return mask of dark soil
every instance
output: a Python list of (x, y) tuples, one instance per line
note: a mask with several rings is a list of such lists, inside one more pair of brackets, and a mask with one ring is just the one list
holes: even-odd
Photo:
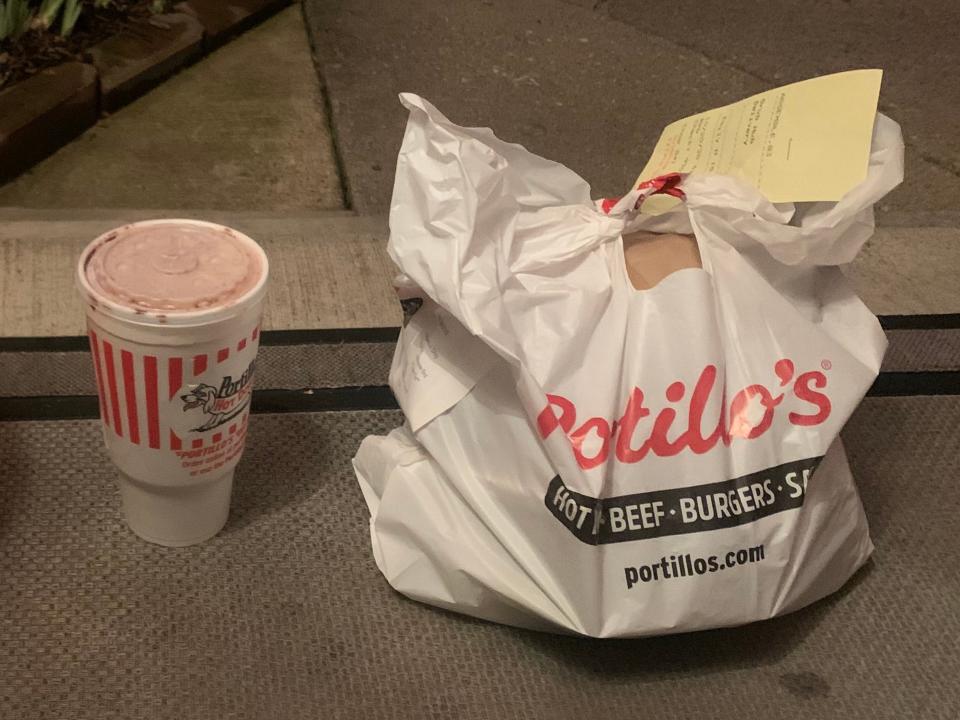
[(106, 8), (95, 8), (91, 5), (86, 5), (70, 36), (66, 38), (58, 36), (59, 16), (51, 29), (32, 29), (15, 39), (8, 38), (0, 42), (0, 89), (18, 82), (45, 68), (73, 60), (89, 61), (86, 50), (128, 26), (149, 22), (152, 14), (150, 0), (115, 0)]

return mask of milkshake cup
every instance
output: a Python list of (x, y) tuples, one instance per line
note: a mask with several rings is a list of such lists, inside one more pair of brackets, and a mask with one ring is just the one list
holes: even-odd
[(180, 219), (137, 222), (105, 233), (88, 245), (78, 261), (77, 284), (84, 302), (106, 447), (117, 469), (123, 513), (131, 530), (145, 540), (165, 546), (188, 546), (212, 538), (227, 521), (234, 473), (245, 444), (268, 263), (265, 253), (252, 239), (232, 229), (207, 222)]

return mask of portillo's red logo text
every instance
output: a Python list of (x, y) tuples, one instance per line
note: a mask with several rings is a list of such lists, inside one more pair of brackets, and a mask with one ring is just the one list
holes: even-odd
[[(547, 394), (548, 405), (540, 412), (537, 421), (540, 436), (545, 439), (559, 428), (568, 436), (580, 467), (588, 470), (606, 462), (612, 449), (618, 462), (638, 463), (651, 453), (661, 457), (674, 456), (686, 450), (696, 454), (706, 453), (721, 443), (728, 447), (734, 439), (752, 440), (762, 436), (771, 426), (779, 406), (787, 400), (787, 420), (795, 426), (814, 426), (824, 422), (831, 413), (831, 403), (825, 392), (828, 377), (821, 371), (809, 371), (795, 377), (794, 363), (787, 358), (775, 362), (774, 371), (779, 382), (772, 390), (762, 384), (752, 384), (738, 391), (727, 404), (727, 389), (722, 387), (719, 417), (715, 422), (703, 417), (717, 380), (717, 367), (709, 364), (703, 369), (691, 393), (687, 397), (687, 386), (680, 380), (669, 385), (665, 394), (668, 405), (656, 412), (647, 407), (643, 390), (635, 386), (628, 398), (622, 416), (612, 422), (603, 417), (591, 417), (578, 425), (576, 405), (563, 396)], [(674, 425), (680, 407), (686, 404), (686, 427), (677, 435)], [(585, 442), (592, 437), (597, 439), (589, 443), (591, 455), (585, 451)], [(705, 421), (709, 422), (707, 434), (703, 429)]]

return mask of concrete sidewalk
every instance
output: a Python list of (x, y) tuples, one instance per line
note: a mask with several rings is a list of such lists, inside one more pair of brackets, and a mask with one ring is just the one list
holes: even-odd
[(376, 0), (303, 0), (309, 29), (333, 109), (333, 122), (354, 207), (363, 212), (383, 212), (388, 207), (396, 158), (406, 117), (396, 98), (401, 90), (422, 94), (458, 124), (491, 126), (498, 136), (573, 168), (592, 184), (594, 197), (622, 194), (643, 166), (663, 127), (673, 120), (799, 79), (857, 67), (880, 67), (886, 69), (880, 108), (902, 123), (907, 145), (907, 181), (878, 207), (881, 225), (891, 213), (923, 213), (923, 224), (941, 224), (940, 212), (957, 210), (960, 197), (960, 147), (957, 114), (960, 88), (949, 69), (960, 63), (960, 45), (955, 41), (960, 5), (945, 0), (907, 8), (894, 0), (863, 4), (818, 0), (808, 3), (710, 0), (696, 3), (651, 4), (616, 0), (483, 0), (380, 2)]
[(343, 198), (321, 92), (315, 75), (299, 6), (295, 3), (107, 118), (14, 181), (0, 188), (0, 206), (43, 208), (148, 208), (286, 211), (342, 209)]
[[(460, 122), (493, 126), (499, 135), (573, 167), (594, 183), (595, 195), (615, 195), (633, 179), (663, 127), (672, 118), (729, 102), (792, 78), (748, 72), (649, 32), (643, 17), (629, 14), (627, 5), (583, 6), (551, 0), (530, 0), (526, 3), (409, 0), (396, 6), (368, 0), (305, 1), (306, 31), (298, 2), (105, 120), (79, 139), (0, 190), (0, 245), (18, 258), (0, 278), (0, 296), (8, 298), (0, 335), (70, 335), (81, 329), (74, 303), (71, 255), (109, 223), (156, 216), (203, 216), (245, 229), (269, 246), (279, 282), (267, 325), (273, 328), (394, 326), (400, 321), (390, 282), (393, 269), (383, 252), (387, 232), (385, 220), (406, 115), (395, 98), (399, 90), (419, 91)], [(953, 282), (960, 245), (960, 181), (950, 169), (952, 145), (935, 145), (933, 134), (922, 151), (909, 148), (908, 182), (881, 205), (879, 223), (899, 227), (878, 235), (850, 270), (872, 310), (883, 315), (957, 313), (960, 301)], [(886, 93), (907, 92), (891, 71)], [(938, 147), (943, 161), (922, 159)], [(334, 135), (324, 104), (330, 99)], [(352, 205), (361, 217), (341, 216)], [(316, 55), (319, 82), (307, 37)]]

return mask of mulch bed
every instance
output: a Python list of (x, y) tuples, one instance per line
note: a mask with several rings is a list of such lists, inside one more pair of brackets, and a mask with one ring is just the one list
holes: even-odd
[(91, 4), (85, 7), (70, 36), (65, 38), (61, 37), (55, 32), (59, 27), (59, 17), (52, 28), (44, 30), (37, 29), (29, 30), (16, 39), (8, 38), (0, 41), (0, 89), (16, 83), (31, 76), (42, 69), (70, 61), (90, 62), (86, 50), (125, 28), (150, 21), (152, 0), (114, 0), (109, 6), (104, 8), (94, 8)]

